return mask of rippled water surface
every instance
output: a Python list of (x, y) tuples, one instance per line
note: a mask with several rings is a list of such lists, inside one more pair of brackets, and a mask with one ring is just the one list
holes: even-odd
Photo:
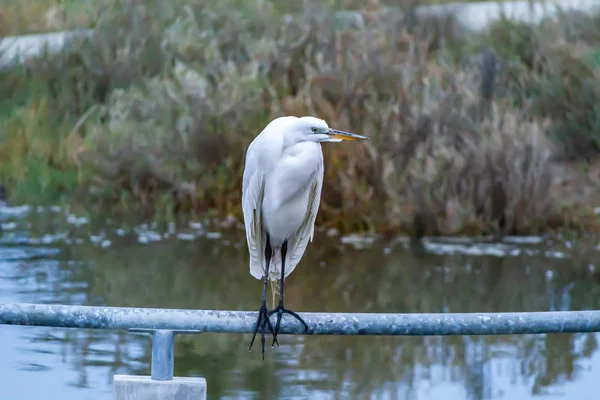
[[(600, 369), (597, 334), (446, 337), (325, 337), (281, 336), (281, 348), (268, 348), (264, 363), (257, 349), (248, 354), (249, 335), (201, 334), (176, 339), (175, 375), (202, 376), (207, 379), (209, 398), (376, 399), (596, 399), (596, 382)], [(469, 241), (465, 239), (427, 240), (419, 247), (404, 240), (367, 240), (357, 237), (330, 237), (324, 233), (317, 235), (297, 270), (286, 282), (286, 305), (298, 311), (345, 312), (486, 312), (596, 309), (599, 305), (599, 251), (594, 244), (576, 246), (565, 239), (509, 238), (499, 243)], [(255, 310), (259, 305), (262, 284), (250, 276), (243, 231), (209, 232), (200, 222), (162, 228), (112, 223), (93, 224), (85, 218), (57, 208), (38, 210), (25, 207), (0, 208), (0, 301), (146, 307)], [(150, 350), (148, 338), (124, 332), (9, 326), (0, 326), (2, 398), (17, 399), (53, 398), (110, 400), (113, 374), (149, 374)]]

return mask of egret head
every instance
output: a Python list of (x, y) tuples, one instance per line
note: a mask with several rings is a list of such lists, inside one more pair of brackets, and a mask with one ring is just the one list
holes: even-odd
[(295, 137), (300, 140), (320, 142), (340, 142), (343, 140), (370, 140), (367, 137), (330, 128), (324, 120), (313, 117), (302, 117), (294, 120), (292, 130)]

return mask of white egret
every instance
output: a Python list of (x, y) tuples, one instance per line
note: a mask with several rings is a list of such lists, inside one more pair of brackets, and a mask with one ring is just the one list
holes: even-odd
[[(273, 335), (273, 344), (278, 343), (277, 337), (283, 313), (287, 313), (298, 319), (307, 330), (308, 326), (300, 316), (284, 307), (284, 279), (293, 271), (305, 252), (308, 241), (312, 241), (316, 216), (319, 208), (324, 171), (323, 156), (320, 142), (339, 142), (343, 140), (368, 140), (367, 137), (330, 128), (326, 122), (318, 118), (286, 116), (277, 118), (270, 122), (248, 147), (243, 177), (242, 204), (250, 261), (250, 273), (257, 279), (264, 278), (263, 293), (255, 330), (250, 345), (250, 351), (259, 329), (261, 333), (262, 355), (264, 360), (265, 323)], [(269, 313), (266, 306), (267, 284), (269, 280), (276, 282), (280, 279), (280, 296), (278, 306)], [(274, 329), (269, 316), (276, 312), (278, 318)]]

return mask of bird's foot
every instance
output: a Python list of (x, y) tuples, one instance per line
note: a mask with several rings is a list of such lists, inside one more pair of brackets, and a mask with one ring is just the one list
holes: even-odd
[(273, 335), (273, 339), (272, 348), (275, 343), (279, 348), (279, 344), (277, 340), (277, 335), (279, 331), (283, 314), (289, 314), (295, 318), (304, 325), (305, 331), (308, 330), (308, 326), (304, 320), (295, 312), (291, 310), (284, 308), (283, 304), (284, 303), (280, 302), (277, 308), (274, 309), (269, 312), (270, 317), (273, 313), (277, 313), (277, 320), (274, 331)]
[(261, 342), (262, 358), (264, 361), (265, 345), (265, 323), (275, 338), (275, 332), (273, 327), (269, 319), (270, 314), (269, 313), (264, 302), (263, 302), (259, 310), (256, 325), (249, 348), (250, 352), (257, 333), (259, 330), (261, 334)]

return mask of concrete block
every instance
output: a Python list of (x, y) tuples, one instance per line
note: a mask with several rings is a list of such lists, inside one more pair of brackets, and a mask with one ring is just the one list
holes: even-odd
[(113, 383), (113, 400), (206, 400), (206, 382), (205, 378), (193, 377), (175, 377), (169, 381), (163, 381), (153, 380), (148, 376), (120, 375), (115, 375)]

